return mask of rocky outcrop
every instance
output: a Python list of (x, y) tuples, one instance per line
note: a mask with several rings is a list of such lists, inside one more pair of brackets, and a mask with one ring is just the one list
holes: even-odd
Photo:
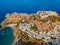
[[(38, 11), (37, 13), (34, 13), (34, 14), (26, 14), (26, 13), (13, 13), (13, 14), (6, 14), (6, 19), (1, 23), (2, 27), (5, 27), (5, 26), (11, 26), (14, 27), (14, 30), (13, 31), (14, 31), (14, 35), (16, 38), (19, 39), (18, 44), (21, 38), (23, 42), (24, 41), (24, 42), (32, 42), (32, 43), (35, 43), (35, 42), (41, 45), (43, 44), (46, 45), (47, 42), (45, 42), (46, 41), (39, 38), (35, 38), (35, 33), (37, 37), (40, 37), (38, 35), (40, 35), (39, 32), (43, 31), (44, 32), (48, 31), (49, 32), (51, 29), (52, 31), (56, 29), (54, 29), (55, 25), (60, 25), (60, 16), (56, 12), (53, 11)], [(13, 24), (17, 24), (15, 26), (12, 26)], [(42, 37), (43, 35), (40, 36)], [(22, 28), (24, 29), (22, 30)], [(30, 37), (30, 35), (32, 36)], [(60, 28), (59, 29), (60, 30)], [(34, 32), (32, 33), (32, 32)], [(11, 25), (12, 24), (12, 25)], [(21, 27), (21, 28), (20, 28)], [(32, 27), (32, 28), (31, 27)], [(28, 33), (29, 32), (29, 33)], [(30, 32), (31, 32), (31, 33)], [(50, 33), (49, 33), (50, 34)], [(32, 35), (31, 34), (32, 34)], [(38, 34), (38, 35), (37, 34)]]

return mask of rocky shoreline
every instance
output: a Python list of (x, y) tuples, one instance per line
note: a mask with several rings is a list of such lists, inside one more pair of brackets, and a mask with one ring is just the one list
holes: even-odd
[[(59, 32), (60, 30), (60, 17), (56, 12), (52, 11), (38, 11), (37, 13), (31, 14), (22, 13), (18, 14), (19, 13), (8, 14), (6, 15), (6, 19), (3, 21), (1, 25), (4, 27), (6, 26), (9, 27), (9, 26), (13, 28), (13, 32), (14, 32), (15, 39), (12, 45), (15, 45), (15, 43), (19, 42), (17, 40), (17, 39), (20, 40), (21, 39), (26, 42), (33, 42), (34, 43), (35, 42), (41, 45), (42, 44), (46, 45), (47, 42), (52, 42), (52, 38), (54, 40), (56, 40), (56, 37), (57, 39), (60, 34)], [(55, 33), (54, 34), (54, 32), (55, 32)], [(55, 37), (55, 38), (54, 39), (54, 37)], [(18, 42), (16, 42), (16, 41), (17, 41)], [(18, 43), (18, 45), (19, 45), (19, 44)]]

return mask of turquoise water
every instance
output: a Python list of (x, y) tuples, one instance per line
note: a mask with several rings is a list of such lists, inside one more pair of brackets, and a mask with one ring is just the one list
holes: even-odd
[(8, 27), (5, 28), (1, 30), (0, 31), (0, 45), (12, 45), (12, 43), (14, 39), (13, 31), (12, 28)]

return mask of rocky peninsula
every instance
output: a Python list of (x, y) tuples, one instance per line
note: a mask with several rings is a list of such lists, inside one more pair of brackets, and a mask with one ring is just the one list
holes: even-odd
[[(52, 43), (56, 40), (57, 40), (56, 43), (59, 43), (57, 42), (60, 35), (60, 18), (59, 14), (55, 13), (57, 12), (51, 11), (39, 11), (36, 13), (29, 14), (25, 13), (15, 13), (17, 12), (10, 14), (6, 14), (6, 18), (5, 19), (1, 24), (3, 28), (7, 26), (8, 27), (9, 26), (13, 28), (14, 34), (14, 35), (17, 40), (13, 41), (15, 42), (17, 42), (13, 44), (14, 45), (16, 45), (16, 44), (17, 43), (17, 45), (25, 45), (25, 44), (30, 43), (27, 45), (31, 45), (29, 44), (32, 43), (32, 45), (46, 45), (46, 43)], [(23, 44), (21, 44), (22, 42)]]

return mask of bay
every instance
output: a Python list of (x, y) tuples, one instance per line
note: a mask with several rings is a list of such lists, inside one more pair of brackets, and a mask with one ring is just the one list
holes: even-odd
[(0, 45), (12, 45), (12, 43), (15, 37), (14, 37), (12, 28), (8, 27), (5, 28), (1, 30), (0, 31)]

